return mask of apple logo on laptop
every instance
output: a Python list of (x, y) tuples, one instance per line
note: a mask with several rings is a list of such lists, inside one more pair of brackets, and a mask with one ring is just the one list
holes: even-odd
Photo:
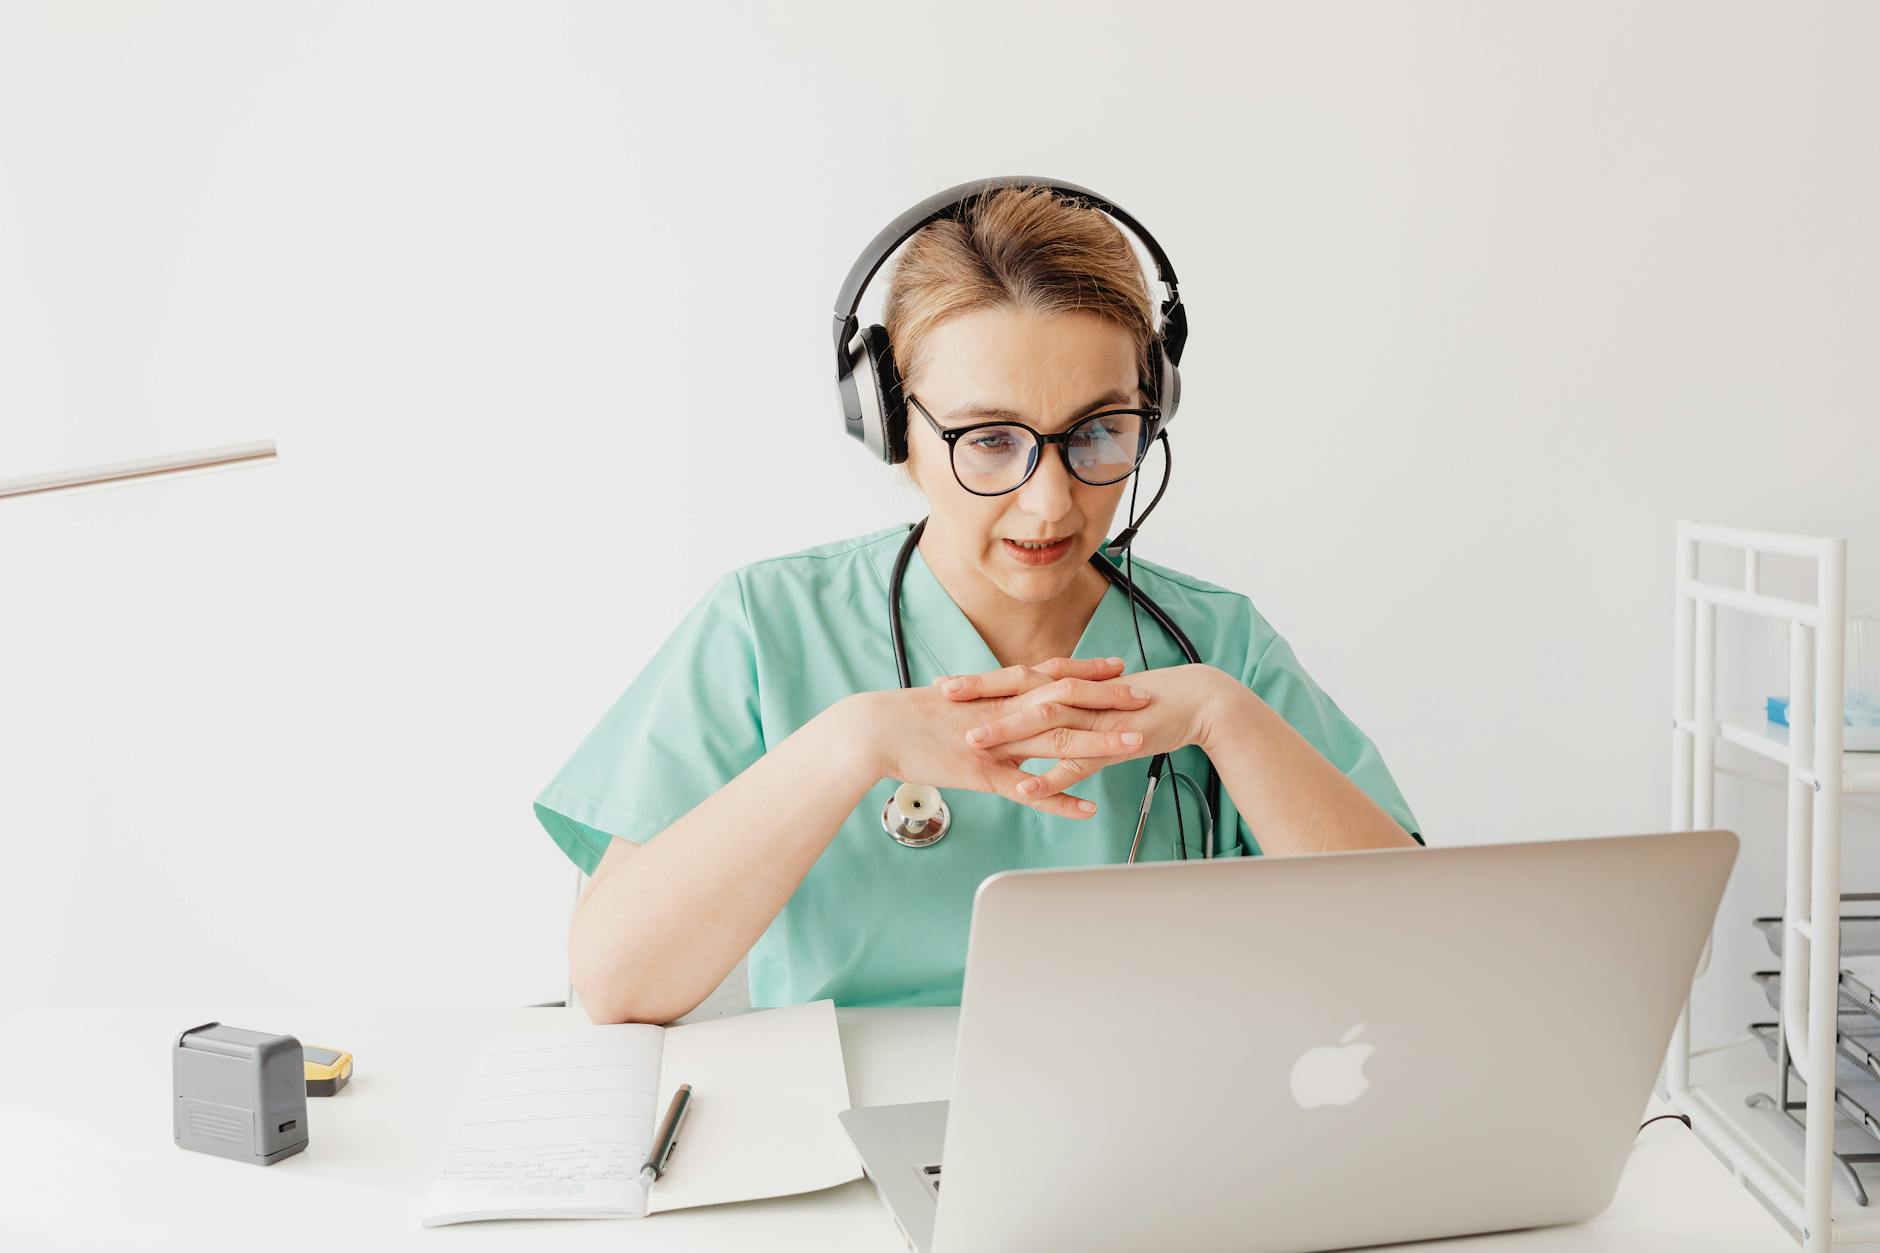
[(1357, 1100), (1369, 1086), (1370, 1081), (1362, 1072), (1362, 1067), (1375, 1048), (1369, 1043), (1352, 1043), (1362, 1033), (1365, 1024), (1359, 1023), (1346, 1032), (1337, 1046), (1320, 1046), (1309, 1049), (1296, 1060), (1290, 1074), (1291, 1091), (1296, 1102), (1301, 1108), (1309, 1109), (1324, 1105), (1348, 1105)]

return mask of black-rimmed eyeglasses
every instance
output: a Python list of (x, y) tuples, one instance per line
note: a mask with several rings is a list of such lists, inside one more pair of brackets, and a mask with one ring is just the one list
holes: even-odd
[(1045, 445), (1058, 444), (1067, 469), (1077, 480), (1096, 487), (1119, 482), (1135, 470), (1148, 448), (1148, 435), (1160, 411), (1155, 407), (1105, 410), (1085, 416), (1061, 433), (1047, 436), (1024, 424), (1010, 421), (978, 423), (954, 428), (942, 427), (911, 393), (906, 397), (948, 446), (953, 472), (963, 489), (980, 496), (995, 496), (1018, 489), (1034, 474)]

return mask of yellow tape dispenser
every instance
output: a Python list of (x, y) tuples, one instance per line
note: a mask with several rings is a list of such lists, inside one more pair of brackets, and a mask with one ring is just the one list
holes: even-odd
[(347, 1084), (352, 1072), (353, 1058), (349, 1052), (312, 1045), (303, 1045), (306, 1096), (319, 1097), (334, 1095)]

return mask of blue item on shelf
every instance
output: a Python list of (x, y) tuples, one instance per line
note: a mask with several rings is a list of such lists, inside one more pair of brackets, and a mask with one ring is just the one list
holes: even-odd
[[(1863, 702), (1860, 706), (1844, 710), (1843, 727), (1862, 729), (1867, 733), (1851, 737), (1847, 747), (1851, 749), (1871, 751), (1880, 745), (1874, 742), (1872, 728), (1880, 727), (1880, 707)], [(1766, 702), (1766, 716), (1769, 722), (1786, 727), (1790, 725), (1787, 716), (1789, 705), (1788, 698), (1767, 697)]]
[[(1867, 704), (1867, 700), (1860, 700), (1858, 705), (1841, 712), (1841, 726), (1880, 726), (1880, 704)], [(1770, 696), (1764, 706), (1770, 721), (1780, 726), (1788, 726), (1788, 696)]]

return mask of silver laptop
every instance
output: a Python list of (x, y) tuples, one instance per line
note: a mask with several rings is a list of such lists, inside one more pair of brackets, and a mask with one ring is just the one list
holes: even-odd
[(1036, 1249), (1306, 1251), (1548, 1225), (1590, 1218), (1610, 1203), (1738, 850), (1733, 832), (1712, 830), (1559, 841), (997, 873), (979, 887), (970, 933), (951, 1102), (854, 1108), (840, 1116), (879, 1192), (917, 1253), (982, 1253)]

